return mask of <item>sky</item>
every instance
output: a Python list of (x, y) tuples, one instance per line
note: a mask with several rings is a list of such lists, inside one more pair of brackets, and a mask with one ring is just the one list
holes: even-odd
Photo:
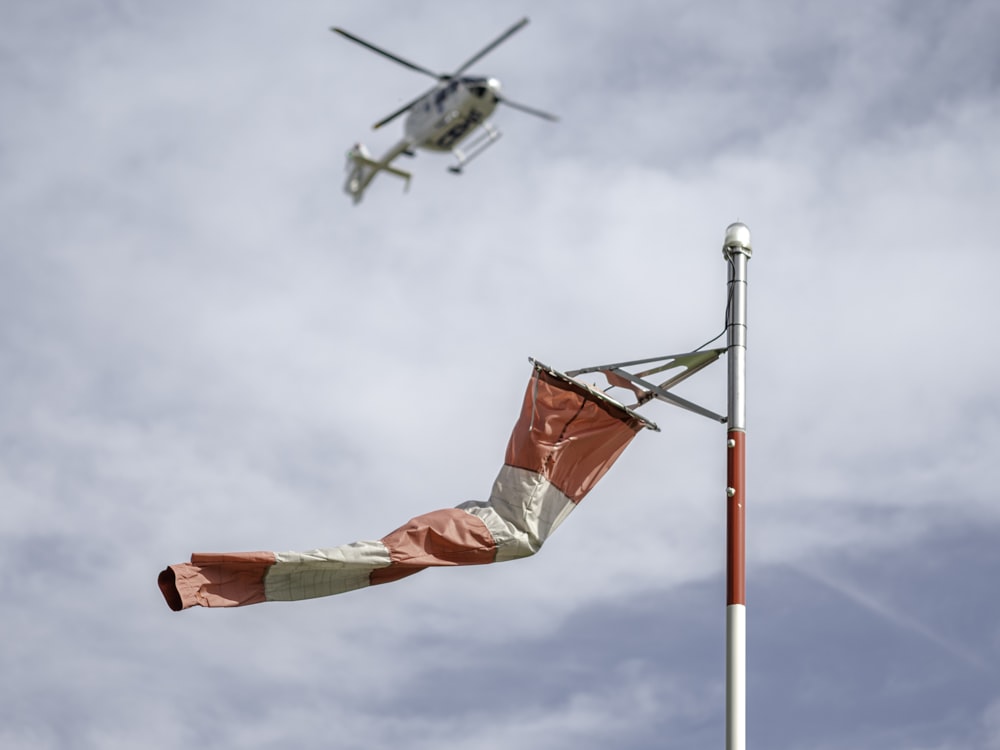
[[(399, 583), (306, 602), (171, 613), (155, 585), (157, 572), (197, 551), (301, 550), (381, 537), (416, 514), (487, 498), (535, 358), (561, 370), (692, 350), (723, 331), (727, 268), (720, 250), (728, 223), (750, 227), (747, 370), (747, 746), (815, 750), (1000, 748), (1000, 501), (1000, 361), (990, 340), (1000, 178), (1000, 6), (990, 0), (849, 2), (456, 2), (229, 2), (152, 4), (123, 0), (8, 3), (0, 30), (0, 580), (4, 636), (0, 651), (0, 745), (20, 749), (379, 747), (562, 750), (722, 747), (725, 734), (725, 426), (661, 403), (642, 407), (662, 432), (643, 432), (537, 557), (499, 565), (428, 571)], [(402, 135), (400, 120), (374, 133), (370, 125), (428, 87), (431, 81), (328, 32), (335, 24), (433, 70), (451, 70), (524, 15), (532, 21), (470, 71), (499, 78), (511, 99), (560, 115), (557, 125), (502, 107), (492, 120), (504, 137), (456, 178), (448, 154), (418, 153), (408, 194), (393, 177), (378, 177), (358, 207), (342, 191), (345, 151), (358, 140), (380, 154)], [(679, 387), (677, 394), (725, 412), (724, 362)]]

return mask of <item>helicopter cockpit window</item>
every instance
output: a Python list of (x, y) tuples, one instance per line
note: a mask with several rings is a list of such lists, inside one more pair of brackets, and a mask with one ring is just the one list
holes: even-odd
[(436, 93), (434, 97), (434, 102), (436, 110), (439, 112), (443, 111), (445, 99), (456, 91), (459, 85), (459, 80), (452, 80), (443, 88)]

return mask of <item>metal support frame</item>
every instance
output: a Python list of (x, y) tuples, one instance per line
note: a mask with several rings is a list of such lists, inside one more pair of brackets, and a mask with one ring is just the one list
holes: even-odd
[[(586, 373), (601, 372), (607, 379), (610, 386), (631, 390), (638, 400), (629, 407), (634, 408), (655, 398), (716, 421), (725, 423), (727, 418), (668, 391), (669, 389), (708, 366), (727, 351), (723, 348), (635, 360), (572, 370), (566, 373), (573, 377)], [(678, 367), (685, 368), (680, 372), (659, 384), (652, 383), (644, 378)], [(658, 365), (636, 373), (630, 373), (625, 368), (650, 364)]]

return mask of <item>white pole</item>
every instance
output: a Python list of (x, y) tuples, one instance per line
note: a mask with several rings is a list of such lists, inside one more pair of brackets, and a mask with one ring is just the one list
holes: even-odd
[(745, 446), (746, 424), (745, 385), (747, 263), (752, 253), (749, 228), (741, 223), (734, 223), (727, 228), (723, 252), (729, 266), (729, 301), (727, 307), (728, 389), (727, 474), (727, 551), (726, 750), (746, 750), (746, 598), (745, 575)]

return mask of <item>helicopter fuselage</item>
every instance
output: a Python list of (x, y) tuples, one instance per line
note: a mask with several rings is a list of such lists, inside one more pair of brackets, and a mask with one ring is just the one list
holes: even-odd
[(345, 190), (357, 204), (377, 173), (386, 172), (403, 179), (408, 187), (411, 174), (393, 165), (393, 161), (401, 155), (414, 156), (417, 149), (452, 153), (458, 161), (447, 168), (453, 173), (462, 174), (463, 167), (497, 141), (502, 135), (488, 120), (499, 103), (550, 121), (559, 119), (552, 114), (515, 102), (500, 94), (500, 83), (496, 78), (462, 75), (466, 70), (529, 22), (523, 17), (451, 73), (438, 73), (389, 52), (339, 27), (332, 26), (331, 30), (360, 45), (405, 67), (436, 79), (437, 83), (430, 91), (405, 104), (375, 123), (374, 130), (382, 127), (405, 113), (404, 137), (379, 158), (374, 158), (360, 142), (350, 149), (347, 155)]
[(418, 101), (409, 111), (404, 127), (406, 137), (416, 147), (434, 151), (450, 151), (491, 116), (497, 105), (500, 83), (494, 78), (463, 77), (442, 82), (437, 88)]

